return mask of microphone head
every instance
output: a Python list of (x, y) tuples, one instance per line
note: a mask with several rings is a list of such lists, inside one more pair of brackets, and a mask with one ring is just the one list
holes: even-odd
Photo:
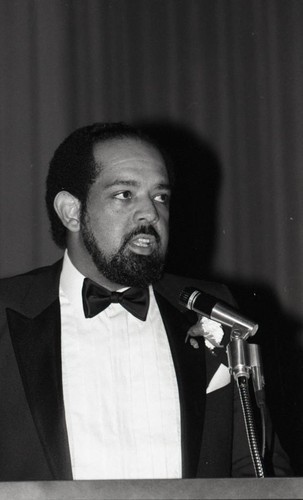
[(190, 299), (192, 295), (195, 291), (195, 288), (193, 287), (184, 287), (186, 288), (182, 289), (179, 295), (179, 303), (183, 306), (189, 309), (191, 309), (190, 304)]
[(186, 287), (180, 292), (179, 299), (179, 303), (188, 309), (199, 313), (209, 318), (211, 314), (213, 308), (218, 301), (218, 299), (204, 292), (193, 287)]

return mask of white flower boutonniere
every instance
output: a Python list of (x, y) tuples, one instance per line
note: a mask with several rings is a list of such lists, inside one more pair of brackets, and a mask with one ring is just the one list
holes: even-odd
[(190, 338), (190, 344), (195, 348), (199, 347), (197, 340), (195, 340), (195, 337), (203, 336), (205, 340), (205, 346), (211, 350), (217, 347), (218, 348), (222, 348), (224, 347), (221, 343), (224, 333), (221, 324), (205, 317), (205, 316), (198, 314), (198, 319), (197, 323), (188, 330), (185, 342)]

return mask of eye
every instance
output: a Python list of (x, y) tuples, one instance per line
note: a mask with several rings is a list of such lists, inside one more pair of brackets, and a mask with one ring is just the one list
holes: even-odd
[(121, 200), (125, 200), (130, 199), (132, 198), (132, 194), (129, 190), (125, 191), (115, 194), (114, 197)]
[(165, 193), (163, 193), (156, 195), (154, 198), (154, 200), (160, 203), (164, 204), (168, 204), (170, 199), (169, 194)]

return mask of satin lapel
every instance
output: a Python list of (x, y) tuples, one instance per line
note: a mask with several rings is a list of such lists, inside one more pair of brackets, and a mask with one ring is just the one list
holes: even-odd
[(199, 349), (194, 349), (188, 341), (185, 345), (185, 339), (187, 331), (191, 324), (188, 320), (187, 317), (170, 304), (166, 299), (155, 290), (155, 295), (167, 333), (175, 367), (179, 391), (181, 411), (182, 460), (182, 473), (183, 477), (195, 477), (196, 475), (201, 446), (204, 417), (205, 403), (206, 380), (204, 352), (204, 345), (201, 341)]
[(29, 406), (50, 468), (55, 479), (72, 479), (71, 467), (68, 444), (64, 412), (61, 369), (60, 311), (58, 299), (35, 318), (29, 318), (11, 309), (7, 309), (8, 322), (14, 349)]

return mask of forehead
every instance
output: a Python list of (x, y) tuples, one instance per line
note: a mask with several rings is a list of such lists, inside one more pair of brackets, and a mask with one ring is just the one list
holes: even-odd
[(152, 145), (139, 139), (133, 138), (123, 138), (119, 139), (112, 139), (95, 145), (93, 152), (95, 161), (101, 168), (100, 175), (102, 176), (114, 173), (139, 173), (143, 175), (148, 172), (156, 174), (166, 178), (168, 177), (164, 160), (160, 152)]

